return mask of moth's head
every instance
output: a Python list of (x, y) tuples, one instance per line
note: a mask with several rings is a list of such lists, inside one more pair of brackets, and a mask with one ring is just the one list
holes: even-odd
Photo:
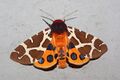
[(43, 19), (44, 22), (50, 27), (51, 31), (51, 33), (62, 34), (60, 33), (68, 32), (67, 27), (68, 26), (64, 23), (66, 22), (60, 19), (57, 19), (52, 22), (52, 24), (50, 24), (46, 21)]
[(55, 33), (60, 34), (64, 32), (68, 32), (67, 27), (67, 26), (63, 20), (57, 19), (58, 20), (54, 20), (50, 27), (51, 29), (51, 33)]

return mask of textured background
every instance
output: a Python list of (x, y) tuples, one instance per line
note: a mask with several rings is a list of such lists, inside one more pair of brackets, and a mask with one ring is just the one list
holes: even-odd
[[(0, 80), (79, 80), (120, 80), (120, 61), (120, 36), (119, 38), (120, 30), (120, 0), (0, 0)], [(21, 65), (12, 61), (9, 57), (12, 50), (23, 41), (25, 40), (36, 33), (46, 28), (47, 26), (41, 19), (40, 15), (42, 15), (47, 16), (38, 9), (42, 9), (52, 14), (55, 18), (59, 18), (72, 11), (77, 10), (79, 11), (72, 16), (74, 16), (78, 17), (77, 19), (69, 21), (65, 24), (70, 25), (76, 27), (92, 34), (98, 37), (104, 41), (108, 46), (109, 51), (105, 54), (99, 59), (94, 61), (92, 61), (83, 67), (79, 69), (68, 68), (64, 69), (57, 69), (57, 68), (51, 71), (47, 72), (46, 72), (36, 69), (32, 66), (27, 66)]]

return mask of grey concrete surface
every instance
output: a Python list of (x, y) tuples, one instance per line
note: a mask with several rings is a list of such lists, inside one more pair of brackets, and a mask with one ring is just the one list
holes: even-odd
[[(120, 80), (120, 28), (120, 0), (0, 0), (0, 80)], [(56, 18), (60, 18), (70, 12), (76, 10), (78, 10), (78, 12), (72, 15), (78, 17), (78, 18), (67, 22), (66, 24), (69, 25), (76, 27), (92, 34), (98, 37), (105, 42), (108, 46), (109, 51), (100, 58), (100, 59), (93, 61), (92, 61), (83, 67), (79, 69), (74, 69), (69, 67), (65, 69), (59, 69), (57, 68), (51, 71), (45, 72), (37, 69), (32, 66), (27, 66), (21, 65), (12, 61), (9, 57), (12, 50), (23, 41), (25, 40), (36, 33), (46, 28), (48, 26), (42, 21), (40, 16), (42, 15), (47, 16), (38, 9), (43, 9), (51, 14)]]

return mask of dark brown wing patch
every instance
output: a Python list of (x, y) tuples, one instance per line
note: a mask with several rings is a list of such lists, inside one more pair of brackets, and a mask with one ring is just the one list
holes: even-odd
[(32, 38), (33, 42), (29, 39), (24, 42), (27, 46), (27, 48), (39, 47), (40, 43), (43, 39), (44, 34), (42, 33), (44, 32), (40, 32), (40, 33), (37, 34), (39, 35), (34, 35)]
[[(24, 55), (26, 51), (25, 50), (24, 47), (21, 45), (18, 46), (17, 48), (15, 49), (15, 52), (12, 52), (10, 57), (11, 59), (22, 64), (31, 64), (30, 61), (29, 57), (27, 55)], [(24, 55), (24, 56), (23, 55)], [(23, 56), (23, 57), (22, 56)]]
[(26, 50), (25, 52), (25, 48), (21, 45), (20, 45), (15, 49), (16, 51), (17, 53), (18, 51), (18, 56), (20, 57), (25, 54)]
[(43, 48), (44, 46), (44, 48), (48, 46), (50, 42), (49, 38), (48, 40), (47, 38), (42, 45)]
[(86, 53), (89, 57), (90, 55), (89, 54), (91, 50), (92, 47), (90, 45), (86, 45), (83, 47), (78, 48), (79, 52), (81, 52), (81, 54), (86, 55)]
[(103, 41), (99, 40), (101, 39), (96, 39), (94, 43), (94, 45), (96, 49), (93, 50), (92, 57), (94, 59), (98, 58), (107, 51), (107, 47), (106, 44), (103, 44)]
[(70, 42), (74, 43), (74, 45), (78, 45), (80, 43), (73, 37), (71, 37), (70, 40)]
[[(91, 43), (93, 38), (93, 36), (89, 34), (88, 35), (84, 32), (82, 31), (77, 30), (79, 29), (75, 29), (75, 33), (77, 38), (79, 39), (81, 43)], [(87, 37), (85, 36), (87, 35)]]
[(30, 50), (29, 53), (33, 59), (34, 62), (36, 58), (37, 59), (41, 58), (41, 56), (42, 56), (44, 52), (40, 50), (32, 49), (34, 50)]
[(22, 64), (31, 64), (29, 57), (26, 55), (25, 55), (19, 59), (20, 56), (19, 53), (15, 52), (12, 52), (10, 58), (15, 61)]

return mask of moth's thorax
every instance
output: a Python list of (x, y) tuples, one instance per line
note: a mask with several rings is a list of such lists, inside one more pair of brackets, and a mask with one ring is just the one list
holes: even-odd
[(68, 36), (66, 32), (64, 32), (60, 34), (54, 33), (52, 35), (52, 44), (56, 47), (64, 47), (68, 45)]
[(67, 27), (67, 26), (63, 20), (58, 20), (60, 19), (53, 21), (53, 22), (50, 27), (51, 29), (51, 33), (55, 33), (60, 34), (64, 32), (68, 32)]

